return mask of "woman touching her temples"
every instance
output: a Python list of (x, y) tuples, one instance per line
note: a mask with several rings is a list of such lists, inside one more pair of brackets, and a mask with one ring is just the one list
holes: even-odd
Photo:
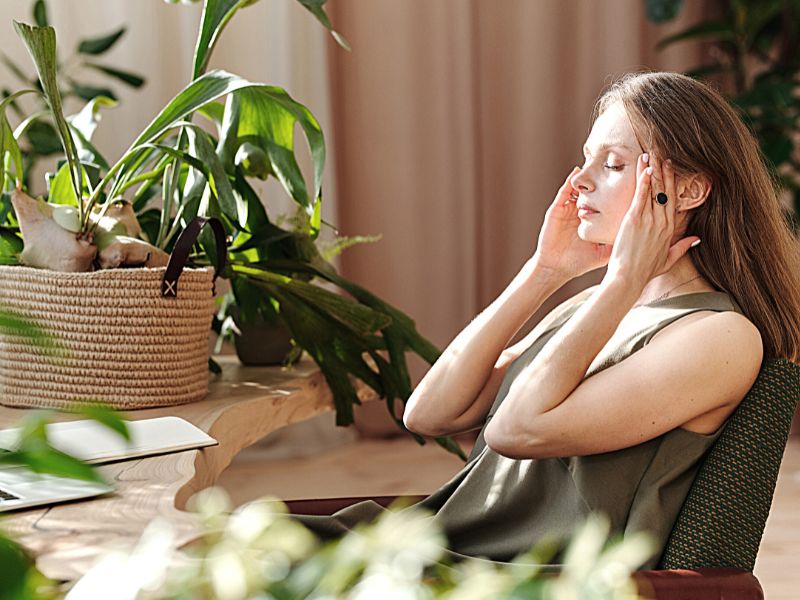
[[(718, 437), (728, 419), (754, 383), (765, 357), (800, 358), (800, 288), (797, 244), (781, 212), (775, 189), (753, 136), (718, 91), (676, 72), (626, 74), (599, 98), (584, 152), (585, 162), (569, 174), (546, 213), (535, 252), (504, 291), (453, 340), (412, 393), (403, 416), (407, 428), (424, 435), (441, 436), (481, 428), (467, 464), (446, 484), (416, 505), (433, 510), (456, 554), (506, 561), (529, 549), (544, 536), (567, 537), (591, 510), (608, 514), (614, 534), (649, 530), (662, 550), (704, 454)], [(527, 337), (513, 346), (507, 344), (540, 306), (567, 281), (600, 267), (607, 267), (602, 281), (562, 303), (542, 319)], [(300, 516), (313, 529), (335, 536), (383, 509), (368, 500), (323, 517)], [(655, 568), (659, 551), (643, 568)]]

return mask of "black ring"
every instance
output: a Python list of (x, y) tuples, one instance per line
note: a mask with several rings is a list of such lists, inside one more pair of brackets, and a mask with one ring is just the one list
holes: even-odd
[(668, 200), (668, 196), (663, 192), (659, 192), (656, 196), (656, 201), (661, 205), (663, 205), (667, 204)]

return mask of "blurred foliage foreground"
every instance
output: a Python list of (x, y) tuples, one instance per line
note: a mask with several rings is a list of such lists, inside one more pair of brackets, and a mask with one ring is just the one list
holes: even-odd
[(454, 562), (446, 548), (446, 539), (430, 511), (396, 502), (371, 523), (361, 523), (342, 538), (323, 542), (289, 514), (286, 505), (277, 498), (266, 497), (232, 510), (229, 498), (221, 488), (208, 488), (190, 499), (190, 507), (202, 525), (203, 535), (182, 550), (176, 549), (176, 535), (168, 520), (152, 521), (133, 549), (106, 553), (86, 575), (73, 584), (59, 584), (43, 578), (20, 547), (0, 537), (0, 577), (3, 581), (0, 599), (102, 598), (137, 599), (213, 599), (233, 600), (256, 599), (415, 599), (436, 598), (466, 600), (493, 599), (639, 599), (631, 573), (654, 553), (653, 542), (647, 533), (609, 540), (609, 522), (602, 514), (591, 515), (578, 529), (568, 544), (561, 567), (545, 564), (559, 546), (558, 539), (544, 540), (506, 564), (473, 557)]

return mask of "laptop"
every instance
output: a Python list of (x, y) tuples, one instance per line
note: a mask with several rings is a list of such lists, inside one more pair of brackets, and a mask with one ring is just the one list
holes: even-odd
[[(50, 445), (89, 464), (96, 464), (204, 447), (218, 444), (216, 440), (180, 417), (169, 416), (150, 419), (125, 421), (131, 436), (130, 442), (94, 420), (83, 420), (48, 424), (46, 428)], [(111, 485), (37, 473), (24, 466), (1, 465), (0, 470), (0, 512), (94, 497), (115, 491)], [(0, 430), (0, 452), (14, 450), (20, 430), (16, 428)]]

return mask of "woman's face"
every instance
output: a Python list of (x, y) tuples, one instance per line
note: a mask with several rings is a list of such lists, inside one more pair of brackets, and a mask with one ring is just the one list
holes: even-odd
[(621, 104), (617, 102), (608, 107), (596, 120), (584, 147), (585, 162), (580, 171), (572, 177), (571, 184), (579, 195), (577, 204), (580, 221), (577, 232), (581, 239), (596, 243), (613, 244), (622, 221), (632, 201), (636, 185), (636, 168), (638, 157), (643, 151), (636, 138), (633, 130)]

